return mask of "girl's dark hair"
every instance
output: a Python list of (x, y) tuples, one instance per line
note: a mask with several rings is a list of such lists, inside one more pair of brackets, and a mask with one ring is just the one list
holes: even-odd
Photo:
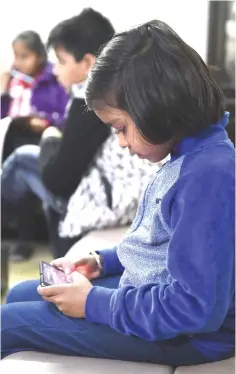
[(42, 60), (44, 63), (47, 59), (47, 54), (46, 49), (40, 37), (36, 32), (29, 30), (30, 31), (25, 31), (21, 33), (13, 40), (13, 44), (19, 41), (21, 41), (25, 43), (28, 49), (38, 55)]
[(115, 35), (102, 51), (95, 64), (88, 82), (86, 93), (87, 104), (90, 109), (95, 110), (107, 105), (126, 111), (132, 119), (140, 132), (150, 143), (159, 144), (177, 136), (190, 136), (212, 124), (217, 123), (224, 112), (224, 99), (223, 94), (211, 74), (208, 68), (196, 51), (188, 45), (164, 22), (154, 20), (129, 31)]

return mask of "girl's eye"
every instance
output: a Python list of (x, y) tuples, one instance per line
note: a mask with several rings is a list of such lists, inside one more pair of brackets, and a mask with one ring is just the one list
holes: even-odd
[(124, 133), (125, 132), (125, 128), (120, 128), (122, 129), (117, 129), (116, 132), (117, 136), (119, 133)]

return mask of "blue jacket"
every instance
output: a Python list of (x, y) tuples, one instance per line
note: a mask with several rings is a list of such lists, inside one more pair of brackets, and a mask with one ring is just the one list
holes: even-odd
[(227, 112), (222, 121), (193, 137), (184, 139), (175, 149), (170, 160), (157, 174), (148, 186), (141, 202), (135, 219), (130, 229), (119, 246), (112, 250), (101, 251), (104, 261), (105, 275), (122, 273), (120, 287), (116, 290), (95, 286), (89, 293), (86, 304), (86, 319), (92, 322), (108, 325), (123, 334), (134, 335), (140, 338), (153, 341), (165, 340), (181, 335), (188, 335), (193, 343), (206, 355), (221, 358), (234, 347), (234, 273), (235, 217), (235, 152), (224, 128), (228, 120)]

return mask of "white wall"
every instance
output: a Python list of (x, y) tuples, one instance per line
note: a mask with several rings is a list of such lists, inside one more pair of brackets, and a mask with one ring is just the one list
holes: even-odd
[(32, 0), (5, 0), (1, 7), (0, 38), (0, 46), (1, 50), (0, 61), (0, 65), (6, 67), (11, 64), (11, 40), (20, 32), (27, 29), (32, 29), (40, 33), (43, 39), (46, 40), (50, 29), (56, 25), (59, 21), (77, 14), (85, 7), (90, 6), (97, 10), (102, 12), (105, 16), (109, 17), (118, 32), (124, 29), (152, 19), (160, 19), (168, 23), (188, 43), (199, 52), (204, 59), (206, 58), (207, 40), (208, 18), (208, 0), (200, 0), (196, 1), (186, 0), (113, 0), (61, 0), (43, 0), (35, 2)]

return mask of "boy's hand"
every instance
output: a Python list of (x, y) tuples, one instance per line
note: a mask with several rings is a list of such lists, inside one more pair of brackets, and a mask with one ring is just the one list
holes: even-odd
[(63, 270), (68, 275), (75, 271), (80, 273), (84, 275), (85, 277), (89, 279), (93, 279), (97, 278), (102, 275), (101, 274), (101, 269), (100, 269), (96, 260), (95, 256), (89, 255), (86, 257), (82, 258), (79, 260), (75, 262), (73, 262), (66, 258), (65, 257), (57, 259), (52, 261), (51, 264), (52, 265)]
[(45, 301), (54, 303), (61, 312), (66, 315), (70, 317), (79, 318), (85, 318), (85, 310), (86, 300), (89, 293), (93, 286), (86, 277), (81, 274), (77, 272), (73, 272), (69, 277), (72, 283), (61, 285), (56, 285), (44, 287), (39, 286), (37, 289), (38, 292), (42, 297)]
[(53, 126), (48, 127), (45, 131), (44, 131), (42, 135), (42, 139), (45, 139), (49, 137), (53, 137), (60, 138), (62, 137), (62, 132), (55, 127)]

